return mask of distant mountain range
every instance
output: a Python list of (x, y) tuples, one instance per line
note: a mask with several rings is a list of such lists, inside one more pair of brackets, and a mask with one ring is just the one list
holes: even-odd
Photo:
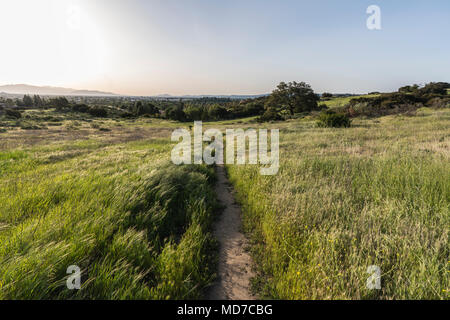
[(36, 86), (24, 84), (12, 84), (0, 86), (0, 93), (14, 94), (53, 95), (76, 96), (115, 96), (116, 94), (108, 92), (99, 91), (93, 90), (79, 90), (68, 88), (59, 87), (43, 86)]
[[(114, 93), (94, 90), (78, 90), (70, 88), (47, 86), (38, 86), (23, 84), (11, 84), (0, 86), (0, 94), (31, 95), (36, 95), (75, 96), (121, 96)], [(221, 98), (240, 99), (255, 98), (267, 95), (266, 94), (258, 95), (180, 95), (160, 94), (162, 95), (150, 96), (145, 96), (148, 97), (162, 99), (187, 99), (210, 98)]]
[[(47, 86), (38, 86), (23, 84), (0, 85), (0, 94), (25, 95), (25, 94), (32, 95), (36, 95), (75, 96), (126, 96), (108, 92), (93, 90), (79, 90), (70, 88)], [(151, 96), (127, 96), (132, 98), (139, 98), (170, 99), (191, 99), (210, 98), (214, 98), (237, 99), (237, 100), (259, 98), (257, 97), (269, 96), (268, 92), (267, 94), (247, 95), (179, 95), (163, 94)], [(334, 94), (335, 97), (339, 97), (352, 96), (357, 94)]]

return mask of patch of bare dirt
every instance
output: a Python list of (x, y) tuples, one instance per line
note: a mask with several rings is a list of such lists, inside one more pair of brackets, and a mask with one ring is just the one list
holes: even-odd
[(215, 190), (219, 200), (225, 208), (215, 227), (214, 233), (220, 244), (218, 274), (218, 278), (207, 294), (207, 298), (211, 300), (250, 300), (257, 299), (250, 293), (250, 280), (254, 275), (252, 268), (252, 259), (245, 249), (248, 245), (248, 241), (241, 231), (241, 210), (239, 206), (236, 202), (232, 193), (232, 188), (226, 176), (224, 167), (220, 165), (217, 169), (217, 177), (218, 179)]

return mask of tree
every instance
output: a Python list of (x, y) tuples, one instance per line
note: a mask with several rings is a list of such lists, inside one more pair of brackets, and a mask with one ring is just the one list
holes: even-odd
[(33, 104), (36, 108), (37, 107), (41, 108), (43, 105), (44, 104), (40, 96), (38, 95), (34, 95), (33, 100)]
[(136, 101), (133, 107), (132, 108), (132, 112), (137, 115), (139, 114), (139, 112), (142, 108), (142, 101)]
[(446, 95), (447, 93), (447, 89), (450, 89), (450, 83), (442, 82), (431, 82), (419, 90), (420, 94), (433, 94)]
[(417, 84), (413, 84), (415, 85), (409, 86), (410, 85), (402, 87), (398, 89), (398, 92), (403, 93), (411, 93), (418, 92), (416, 91), (420, 88), (419, 87)]
[(34, 106), (33, 105), (33, 99), (28, 95), (24, 95), (22, 102), (23, 106), (28, 107)]
[(90, 109), (88, 105), (84, 104), (74, 104), (72, 107), (72, 109), (74, 112), (78, 112), (85, 113), (89, 112)]
[(186, 115), (183, 110), (183, 106), (181, 105), (177, 105), (179, 106), (175, 106), (169, 107), (166, 111), (166, 118), (169, 119), (182, 122), (182, 121), (186, 121)]
[(319, 97), (315, 94), (310, 85), (303, 82), (298, 83), (294, 81), (289, 83), (281, 82), (269, 97), (265, 105), (265, 109), (273, 109), (279, 112), (286, 112), (292, 115), (298, 113), (315, 110), (318, 108)]
[(271, 108), (268, 108), (264, 113), (264, 114), (257, 118), (259, 119), (256, 119), (260, 122), (264, 122), (274, 120), (272, 121), (282, 120), (282, 119), (279, 113), (277, 113), (275, 109)]
[(325, 92), (322, 94), (322, 98), (329, 98), (333, 97), (333, 94), (331, 93)]
[(203, 108), (202, 106), (188, 105), (184, 110), (185, 113), (188, 120), (192, 121), (203, 120), (202, 118), (203, 112)]
[(96, 106), (89, 109), (88, 113), (93, 116), (96, 117), (107, 117), (108, 115), (108, 113), (106, 109), (101, 107)]
[(137, 116), (141, 116), (146, 115), (150, 116), (154, 115), (159, 114), (159, 110), (157, 107), (150, 103), (142, 103), (142, 101), (137, 101), (132, 108), (131, 112)]
[(226, 119), (228, 112), (225, 108), (217, 104), (214, 104), (208, 108), (208, 118), (211, 120), (217, 120)]
[(11, 98), (7, 98), (5, 103), (7, 107), (8, 106), (9, 107), (14, 106), (14, 102)]
[(57, 97), (59, 98), (55, 98), (51, 99), (51, 104), (58, 110), (62, 110), (69, 107), (70, 105), (69, 101), (64, 97)]
[(148, 103), (148, 110), (149, 114), (155, 116), (155, 115), (159, 115), (159, 111), (158, 107), (157, 107), (151, 103)]

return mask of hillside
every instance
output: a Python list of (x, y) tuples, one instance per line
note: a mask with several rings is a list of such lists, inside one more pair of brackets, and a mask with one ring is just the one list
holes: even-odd
[(69, 88), (46, 86), (36, 86), (24, 84), (12, 84), (8, 85), (4, 85), (0, 86), (0, 93), (17, 94), (55, 95), (71, 96), (111, 96), (115, 95), (115, 93), (92, 90), (78, 90)]

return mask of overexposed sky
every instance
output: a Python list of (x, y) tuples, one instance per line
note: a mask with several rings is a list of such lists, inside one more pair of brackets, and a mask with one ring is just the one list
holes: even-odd
[(450, 1), (425, 1), (377, 1), (382, 13), (382, 30), (371, 31), (366, 28), (366, 8), (375, 1), (355, 0), (346, 1), (326, 0), (304, 1), (298, 0), (44, 0), (0, 0), (0, 85), (18, 83), (71, 87), (78, 89), (100, 90), (133, 95), (180, 94), (256, 94), (269, 92), (281, 81), (304, 81), (310, 83), (317, 92), (358, 92), (393, 90), (401, 85), (434, 81), (450, 81), (450, 68), (448, 32), (450, 28)]

